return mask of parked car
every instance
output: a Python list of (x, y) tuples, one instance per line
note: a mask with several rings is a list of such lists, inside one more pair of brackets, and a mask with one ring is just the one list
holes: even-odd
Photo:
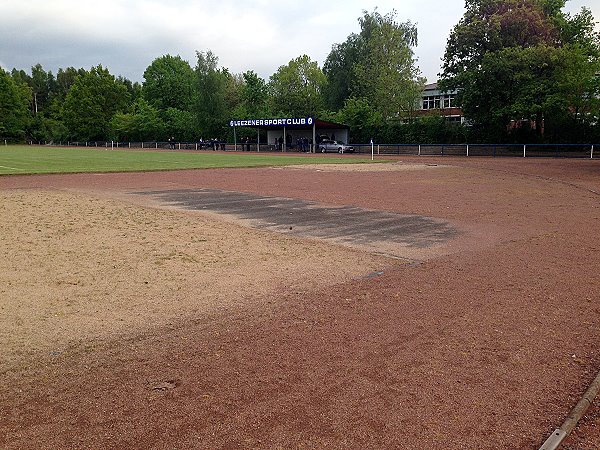
[(334, 140), (325, 139), (320, 142), (318, 146), (319, 150), (324, 153), (325, 152), (329, 152), (334, 151), (340, 153), (351, 152), (355, 152), (353, 147)]

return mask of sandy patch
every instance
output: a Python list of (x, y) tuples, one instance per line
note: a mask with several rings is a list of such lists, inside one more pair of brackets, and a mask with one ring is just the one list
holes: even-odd
[(80, 344), (93, 345), (94, 340), (135, 332), (215, 310), (249, 306), (269, 292), (285, 292), (343, 282), (378, 270), (389, 263), (386, 259), (335, 246), (249, 229), (199, 214), (149, 208), (72, 193), (18, 190), (1, 192), (0, 209), (0, 371), (39, 352), (59, 354), (67, 347)]
[(311, 170), (327, 172), (366, 172), (399, 171), (412, 171), (438, 169), (451, 166), (435, 164), (413, 164), (398, 162), (394, 162), (390, 163), (375, 163), (353, 164), (324, 164), (284, 166), (279, 169), (287, 169), (296, 170), (300, 169), (305, 170), (309, 169)]

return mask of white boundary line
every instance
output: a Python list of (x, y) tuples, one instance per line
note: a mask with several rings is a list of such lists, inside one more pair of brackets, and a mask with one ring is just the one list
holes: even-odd
[(6, 166), (0, 165), (0, 168), (4, 168), (12, 170), (22, 171), (26, 169), (22, 169)]

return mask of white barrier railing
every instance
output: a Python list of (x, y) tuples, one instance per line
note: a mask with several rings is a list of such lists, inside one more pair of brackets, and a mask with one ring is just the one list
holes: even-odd
[[(598, 144), (376, 144), (377, 155), (404, 155), (427, 156), (464, 156), (468, 157), (483, 156), (496, 156), (547, 157), (566, 157), (600, 159), (594, 151)], [(142, 142), (99, 141), (41, 142), (29, 141), (29, 145), (71, 146), (84, 147), (101, 147), (113, 149), (155, 149), (186, 150), (213, 150), (236, 151), (236, 146), (232, 143), (227, 143), (219, 141), (210, 142), (162, 142), (158, 141)], [(375, 154), (375, 144), (353, 144), (355, 153), (367, 153)], [(263, 151), (275, 151), (267, 145), (261, 145)], [(258, 145), (254, 142), (251, 146), (252, 151), (259, 151)], [(297, 150), (292, 147), (286, 150), (293, 152)], [(4, 138), (4, 146), (9, 144)]]

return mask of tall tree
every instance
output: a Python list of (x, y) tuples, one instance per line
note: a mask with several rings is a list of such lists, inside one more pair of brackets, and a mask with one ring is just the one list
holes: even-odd
[(325, 99), (327, 108), (334, 110), (338, 110), (343, 107), (344, 103), (352, 94), (351, 89), (354, 84), (355, 72), (354, 74), (355, 66), (358, 62), (359, 49), (359, 36), (353, 32), (344, 43), (338, 44), (334, 44), (331, 51), (326, 59), (323, 67), (323, 71), (326, 76), (328, 81), (325, 92)]
[(32, 78), (31, 86), (33, 91), (33, 97), (32, 102), (34, 115), (42, 113), (47, 109), (56, 89), (56, 81), (51, 71), (46, 72), (40, 64), (37, 64), (31, 68)]
[(400, 117), (405, 118), (411, 116), (420, 98), (424, 81), (419, 75), (420, 71), (416, 65), (412, 48), (417, 45), (417, 28), (410, 21), (403, 23), (396, 22), (396, 10), (383, 16), (376, 11), (372, 13), (364, 12), (363, 17), (359, 19), (361, 27), (358, 43), (358, 50), (359, 58), (354, 67), (355, 79), (351, 89), (354, 96), (368, 98), (373, 107), (381, 114), (385, 121)]
[[(503, 138), (513, 123), (531, 123), (538, 136), (549, 131), (549, 125), (557, 126), (560, 119), (568, 116), (571, 108), (586, 96), (591, 100), (598, 94), (595, 83), (600, 55), (598, 34), (594, 32), (593, 18), (587, 9), (573, 17), (563, 13), (564, 0), (466, 0), (466, 12), (449, 37), (445, 53), (441, 86), (446, 89), (459, 91), (458, 99), (466, 116), (471, 120), (476, 129), (484, 131), (490, 139)], [(564, 61), (577, 62), (577, 74)], [(572, 84), (574, 78), (579, 80)]]
[(288, 65), (282, 66), (270, 78), (269, 87), (273, 104), (273, 111), (277, 114), (293, 116), (316, 116), (324, 107), (323, 93), (327, 82), (325, 75), (316, 62), (311, 60), (306, 54), (290, 61)]
[(178, 141), (183, 142), (196, 141), (202, 136), (199, 130), (197, 130), (195, 124), (196, 122), (194, 113), (188, 111), (184, 111), (174, 108), (169, 108), (163, 113), (163, 117), (166, 133), (166, 139), (173, 136)]
[(118, 76), (116, 79), (118, 83), (123, 84), (127, 90), (130, 100), (133, 104), (139, 98), (142, 96), (142, 86), (139, 82), (134, 82), (122, 76)]
[(591, 57), (589, 52), (577, 45), (567, 45), (558, 49), (556, 57), (557, 64), (552, 75), (552, 87), (554, 91), (548, 95), (546, 105), (544, 110), (546, 139), (553, 141), (586, 142), (597, 140), (600, 136), (600, 53), (595, 57)]
[(27, 126), (28, 116), (28, 107), (31, 94), (31, 89), (25, 84), (18, 85), (9, 74), (0, 67), (0, 137), (19, 140), (24, 139)]
[(374, 109), (367, 99), (351, 97), (347, 99), (344, 105), (335, 115), (334, 119), (339, 122), (350, 126), (352, 133), (352, 141), (362, 143), (369, 142), (370, 138), (379, 141), (381, 137), (379, 134), (383, 121), (380, 113)]
[(59, 68), (58, 70), (50, 97), (50, 101), (43, 111), (43, 115), (36, 118), (38, 122), (38, 128), (34, 130), (35, 138), (41, 140), (49, 140), (60, 141), (68, 139), (68, 132), (64, 124), (62, 113), (62, 106), (71, 87), (74, 83), (77, 77), (85, 75), (87, 72), (84, 68), (77, 69), (69, 67), (65, 69)]
[(218, 57), (210, 51), (204, 52), (197, 52), (197, 64), (195, 70), (195, 103), (193, 111), (196, 113), (198, 124), (198, 133), (203, 136), (211, 138), (219, 138), (225, 135), (228, 131), (227, 123), (229, 118), (229, 111), (226, 99), (228, 86), (230, 82), (231, 75), (227, 69), (218, 69)]
[(71, 138), (82, 140), (100, 140), (107, 139), (109, 134), (109, 123), (115, 113), (122, 110), (128, 105), (129, 97), (126, 87), (117, 81), (114, 76), (110, 74), (108, 70), (99, 65), (83, 75), (78, 76), (68, 93), (62, 108), (62, 114)]
[(76, 69), (73, 67), (69, 67), (65, 69), (60, 68), (57, 73), (56, 80), (56, 94), (63, 102), (65, 98), (71, 87), (75, 82), (78, 76), (84, 76), (87, 72), (84, 68)]
[(165, 124), (160, 116), (160, 112), (142, 97), (138, 97), (130, 107), (130, 111), (126, 113), (118, 112), (112, 118), (110, 124), (113, 139), (123, 141), (149, 141), (166, 140), (165, 131)]
[(351, 97), (367, 99), (371, 107), (381, 116), (382, 120), (387, 121), (402, 117), (410, 117), (419, 101), (424, 81), (420, 76), (412, 48), (417, 45), (417, 28), (409, 21), (400, 24), (396, 19), (396, 10), (383, 16), (375, 9), (371, 14), (365, 10), (359, 20), (361, 31), (357, 34), (351, 34), (344, 43), (334, 45), (324, 64), (324, 72), (328, 78), (327, 99), (329, 108), (338, 109)]
[(176, 108), (182, 110), (189, 110), (192, 103), (192, 99), (194, 80), (194, 72), (189, 63), (178, 56), (172, 56), (168, 54), (154, 60), (144, 73), (143, 95), (154, 107), (165, 110), (168, 108)]
[(225, 101), (226, 109), (230, 117), (233, 112), (239, 109), (240, 105), (244, 104), (245, 80), (243, 74), (231, 74), (228, 72), (228, 77), (226, 78), (225, 95)]
[(241, 101), (235, 111), (236, 117), (241, 119), (250, 118), (266, 117), (270, 113), (269, 108), (268, 87), (266, 81), (260, 77), (253, 71), (247, 71), (242, 74), (243, 80), (243, 84), (241, 92)]

